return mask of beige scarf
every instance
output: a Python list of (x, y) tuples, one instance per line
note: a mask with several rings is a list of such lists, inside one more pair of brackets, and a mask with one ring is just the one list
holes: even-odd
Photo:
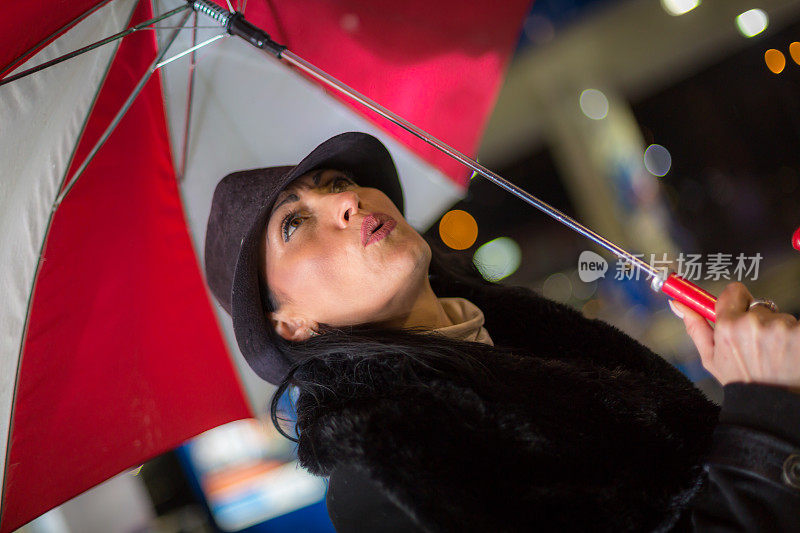
[(431, 330), (439, 332), (446, 336), (454, 338), (476, 342), (481, 342), (494, 346), (493, 342), (487, 331), (483, 326), (485, 320), (483, 312), (474, 304), (465, 298), (459, 297), (443, 297), (438, 299), (448, 316), (452, 320), (453, 325)]

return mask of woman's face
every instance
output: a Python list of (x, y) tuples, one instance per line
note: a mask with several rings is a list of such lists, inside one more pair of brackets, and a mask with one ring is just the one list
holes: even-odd
[[(261, 267), (271, 290), (282, 305), (269, 317), (278, 334), (290, 340), (303, 340), (308, 337), (308, 328), (316, 330), (320, 321), (338, 327), (368, 323), (389, 322), (408, 313), (415, 299), (426, 283), (431, 254), (430, 246), (406, 221), (392, 201), (379, 189), (357, 186), (358, 176), (352, 182), (344, 173), (334, 170), (320, 170), (307, 173), (294, 181), (277, 196), (262, 242)], [(394, 229), (381, 240), (365, 246), (362, 242), (362, 222), (371, 213), (386, 213), (396, 221)]]

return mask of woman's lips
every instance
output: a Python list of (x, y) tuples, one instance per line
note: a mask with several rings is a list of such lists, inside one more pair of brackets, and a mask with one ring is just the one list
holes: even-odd
[(372, 213), (366, 217), (362, 222), (361, 230), (362, 244), (366, 246), (382, 239), (392, 231), (396, 226), (396, 221), (390, 216), (384, 213)]
[(379, 241), (389, 234), (396, 226), (396, 222), (394, 220), (390, 220), (385, 222), (382, 226), (373, 233), (372, 234), (366, 244), (367, 245)]

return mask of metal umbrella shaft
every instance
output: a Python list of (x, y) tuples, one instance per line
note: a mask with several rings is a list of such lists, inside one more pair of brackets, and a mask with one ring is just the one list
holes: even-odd
[(696, 285), (672, 273), (657, 269), (545, 202), (517, 186), (430, 134), (419, 128), (290, 51), (284, 46), (273, 41), (267, 33), (248, 22), (240, 12), (230, 12), (207, 0), (188, 0), (194, 9), (214, 19), (231, 34), (239, 36), (258, 48), (304, 72), (328, 86), (356, 101), (436, 148), (563, 224), (591, 240), (616, 256), (627, 261), (651, 278), (651, 287), (657, 292), (663, 292), (688, 306), (711, 320), (715, 319), (714, 305), (716, 298)]

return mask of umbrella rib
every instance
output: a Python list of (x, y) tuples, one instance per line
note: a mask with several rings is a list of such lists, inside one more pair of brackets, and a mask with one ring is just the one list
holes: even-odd
[(0, 80), (0, 86), (4, 85), (35, 73), (82, 54), (127, 36), (136, 31), (143, 29), (150, 29), (146, 27), (187, 9), (191, 6), (187, 4), (174, 9), (164, 14), (117, 33), (113, 35), (74, 51), (68, 53), (59, 57), (36, 66), (19, 73)]
[(167, 59), (162, 61), (155, 66), (156, 69), (160, 68), (186, 55), (191, 53), (193, 56), (195, 51), (208, 45), (213, 43), (222, 38), (228, 35), (224, 33), (215, 36), (207, 40), (173, 56)]
[[(188, 151), (192, 105), (193, 104), (196, 57), (193, 49), (190, 56), (190, 67), (187, 94), (187, 101), (185, 113), (184, 134), (178, 178), (181, 183), (185, 176), (186, 166)], [(197, 36), (197, 30), (198, 14), (195, 10), (194, 17), (194, 23), (192, 37), (192, 47), (196, 46)]]
[(172, 29), (187, 30), (196, 28), (199, 29), (219, 29), (220, 27), (219, 25), (215, 26), (203, 26), (197, 25), (199, 26), (186, 27), (188, 26), (157, 26), (145, 28), (142, 29), (153, 30), (157, 30), (155, 31), (162, 30)]
[[(56, 210), (101, 148), (111, 135), (147, 82), (156, 70), (157, 66), (173, 43), (180, 30), (175, 29), (170, 35), (164, 45), (163, 49), (159, 52), (124, 103), (109, 125), (98, 140), (68, 183), (66, 187), (54, 202), (52, 210)], [(191, 14), (186, 12), (181, 21), (184, 25)]]
[(35, 45), (16, 58), (9, 65), (0, 66), (0, 76), (14, 70), (33, 56), (36, 52), (40, 50), (48, 43), (77, 25), (108, 3), (109, 0), (105, 2), (99, 3), (92, 8), (53, 32)]

